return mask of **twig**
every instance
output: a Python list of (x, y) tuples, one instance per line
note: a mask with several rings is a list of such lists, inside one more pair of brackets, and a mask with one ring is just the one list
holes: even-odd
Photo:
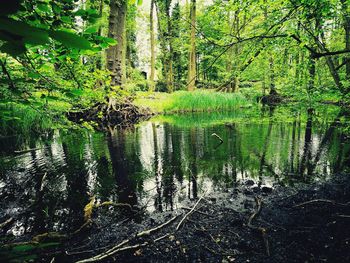
[(178, 231), (180, 227), (181, 227), (183, 223), (186, 219), (187, 217), (193, 213), (195, 209), (203, 198), (204, 198), (204, 194), (203, 196), (198, 199), (198, 200), (189, 212), (186, 214), (185, 215), (179, 223), (176, 228), (176, 231)]
[(222, 138), (218, 135), (215, 133), (214, 133), (210, 136), (213, 136), (219, 139), (221, 142), (222, 144), (224, 142)]
[(44, 188), (46, 178), (47, 174), (47, 173), (46, 171), (41, 180), (41, 182), (40, 188), (39, 192), (42, 192)]
[(327, 203), (340, 206), (348, 206), (350, 202), (346, 203), (337, 203), (337, 202), (333, 200), (323, 199), (315, 199), (313, 200), (308, 201), (292, 206), (295, 207), (299, 207), (304, 206), (309, 204), (318, 203)]
[[(205, 215), (210, 217), (214, 216), (213, 215), (199, 211), (200, 210), (197, 210), (193, 211), (199, 214)], [(187, 210), (191, 210), (191, 208), (187, 207), (180, 207), (183, 209)]]
[(253, 225), (252, 222), (260, 213), (262, 208), (262, 202), (260, 198), (255, 197), (255, 201), (257, 206), (255, 211), (254, 212), (249, 218), (247, 224), (247, 225), (249, 228), (261, 233), (261, 234), (263, 238), (267, 256), (270, 256), (269, 242), (268, 241), (267, 235), (267, 231), (266, 229), (262, 227), (258, 227)]
[(141, 232), (136, 235), (136, 237), (141, 237), (149, 235), (156, 231), (160, 230), (160, 229), (165, 227), (166, 226), (170, 224), (177, 219), (178, 216), (176, 216), (172, 218), (166, 222), (152, 229), (151, 229), (144, 231)]
[[(119, 252), (135, 248), (139, 248), (140, 247), (145, 246), (149, 243), (145, 241), (145, 243), (132, 246), (122, 247), (127, 244), (131, 241), (131, 239), (127, 239), (125, 240), (106, 251), (99, 254), (93, 257), (78, 261), (75, 263), (79, 263), (94, 262), (99, 261), (111, 256)], [(177, 215), (166, 222), (154, 228), (137, 233), (135, 237), (141, 238), (139, 237), (147, 236), (151, 234), (156, 231), (157, 231), (173, 222), (173, 221), (177, 219)]]

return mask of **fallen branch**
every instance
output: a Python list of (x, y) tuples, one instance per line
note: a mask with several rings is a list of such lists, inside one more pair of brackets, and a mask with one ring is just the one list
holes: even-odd
[(247, 224), (247, 226), (251, 229), (260, 233), (261, 233), (262, 237), (264, 241), (265, 248), (267, 256), (270, 256), (270, 253), (269, 244), (267, 236), (267, 231), (266, 229), (262, 227), (258, 227), (253, 225), (252, 222), (261, 212), (262, 206), (262, 202), (260, 198), (255, 197), (256, 206), (257, 206), (255, 211), (254, 212), (249, 218)]
[(198, 199), (198, 200), (189, 212), (186, 214), (185, 215), (179, 223), (176, 228), (176, 231), (178, 231), (182, 225), (184, 221), (185, 221), (187, 217), (193, 213), (195, 209), (203, 198), (204, 198), (204, 194), (203, 196)]
[[(124, 245), (128, 244), (132, 239), (127, 239), (125, 240), (106, 251), (99, 254), (93, 257), (78, 261), (76, 263), (96, 262), (102, 260), (115, 254), (119, 252), (140, 247), (145, 246), (149, 243), (145, 241), (145, 243), (132, 246), (128, 246), (124, 247)], [(177, 215), (166, 222), (154, 228), (137, 233), (135, 237), (141, 238), (140, 237), (148, 236), (155, 232), (168, 225), (177, 219)], [(161, 239), (157, 239), (155, 241), (159, 240)]]
[(295, 207), (299, 207), (304, 206), (309, 204), (320, 203), (325, 203), (341, 206), (348, 206), (350, 203), (350, 202), (346, 203), (337, 203), (337, 202), (333, 200), (323, 199), (316, 199), (308, 201), (292, 206)]
[(151, 229), (144, 231), (141, 232), (136, 235), (136, 237), (140, 237), (147, 236), (161, 229), (170, 224), (177, 219), (178, 216), (176, 216), (172, 218), (166, 222), (152, 229)]

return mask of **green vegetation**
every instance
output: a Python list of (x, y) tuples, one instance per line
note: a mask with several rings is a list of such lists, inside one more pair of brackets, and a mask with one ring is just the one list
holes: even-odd
[[(298, 0), (230, 1), (219, 0), (213, 1), (188, 1), (184, 3), (160, 0), (142, 1), (131, 0), (41, 1), (5, 0), (0, 15), (0, 134), (34, 131), (38, 132), (68, 124), (68, 112), (85, 112), (77, 121), (91, 127), (84, 118), (92, 113), (103, 121), (122, 109), (118, 106), (136, 95), (136, 104), (149, 107), (154, 111), (164, 113), (195, 111), (221, 111), (249, 107), (264, 96), (279, 97), (301, 102), (315, 108), (317, 101), (348, 104), (350, 91), (350, 14), (348, 1), (342, 0), (302, 1)], [(121, 112), (122, 116), (128, 116), (128, 112)]]
[(241, 94), (228, 94), (218, 93), (214, 91), (196, 91), (192, 92), (184, 91), (177, 91), (171, 94), (163, 93), (138, 93), (138, 97), (135, 101), (135, 104), (142, 107), (149, 107), (153, 112), (164, 113), (189, 112), (195, 112), (200, 111), (204, 112), (223, 111), (227, 111), (252, 106), (252, 102)]

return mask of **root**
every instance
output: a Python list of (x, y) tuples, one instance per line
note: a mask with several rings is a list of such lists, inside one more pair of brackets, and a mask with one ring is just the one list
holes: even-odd
[(133, 104), (131, 99), (125, 99), (122, 101), (118, 101), (114, 98), (110, 98), (106, 101), (97, 103), (93, 106), (89, 108), (81, 110), (78, 106), (76, 111), (72, 111), (67, 114), (68, 119), (77, 123), (81, 124), (85, 122), (90, 122), (98, 126), (97, 128), (101, 130), (105, 130), (109, 126), (114, 126), (118, 125), (127, 126), (131, 124), (135, 123), (152, 115), (151, 111), (148, 109), (139, 108)]
[(249, 218), (247, 224), (247, 226), (251, 229), (260, 233), (263, 239), (266, 252), (267, 256), (270, 256), (270, 252), (269, 243), (267, 236), (267, 231), (266, 229), (262, 227), (258, 227), (253, 225), (252, 222), (261, 212), (262, 208), (262, 202), (260, 198), (255, 197), (256, 206), (257, 206), (255, 211), (254, 212)]

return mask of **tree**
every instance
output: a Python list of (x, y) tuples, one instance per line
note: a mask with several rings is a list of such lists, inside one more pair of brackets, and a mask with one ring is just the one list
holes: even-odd
[(118, 44), (108, 48), (107, 53), (107, 68), (111, 73), (111, 86), (122, 86), (123, 70), (126, 70), (122, 66), (123, 55), (123, 51), (125, 47), (124, 36), (125, 24), (126, 20), (127, 4), (126, 0), (110, 0), (110, 9), (109, 22), (108, 37), (116, 40)]
[(150, 19), (150, 33), (151, 51), (151, 63), (150, 82), (150, 91), (152, 91), (152, 93), (155, 89), (155, 82), (154, 84), (155, 78), (155, 56), (156, 58), (155, 49), (155, 41), (154, 22), (154, 12), (155, 0), (151, 0)]
[(173, 60), (173, 42), (171, 17), (170, 14), (171, 0), (156, 0), (155, 3), (157, 11), (158, 26), (160, 45), (162, 52), (163, 75), (167, 90), (169, 93), (173, 92), (174, 88)]
[(196, 26), (196, 0), (191, 0), (190, 15), (191, 26), (190, 27), (190, 48), (189, 57), (188, 78), (188, 88), (187, 86), (188, 91), (192, 91), (195, 89), (196, 77), (196, 30), (195, 32)]

